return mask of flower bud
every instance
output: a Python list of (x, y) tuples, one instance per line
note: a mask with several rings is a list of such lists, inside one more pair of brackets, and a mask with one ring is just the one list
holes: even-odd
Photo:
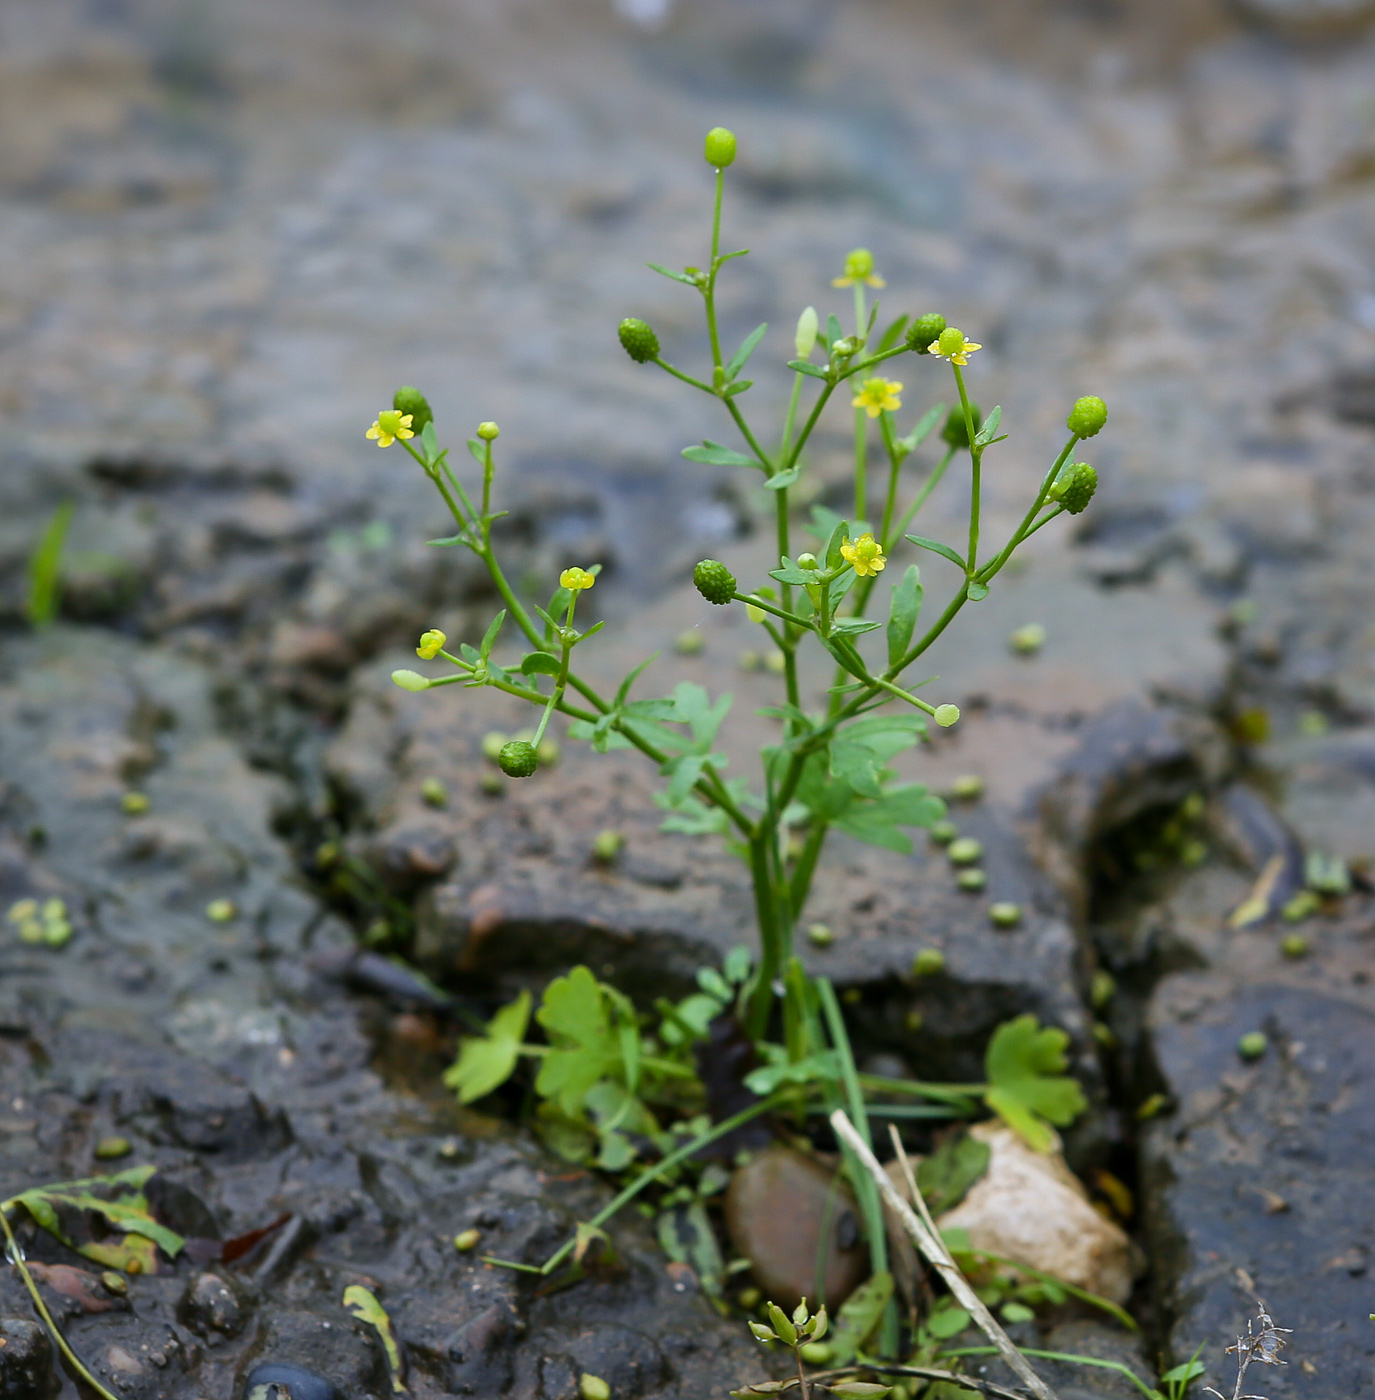
[(1106, 405), (1099, 396), (1085, 396), (1077, 400), (1067, 419), (1067, 428), (1079, 438), (1089, 438), (1097, 434), (1106, 424), (1108, 413)]
[(719, 169), (730, 166), (735, 159), (736, 151), (736, 137), (731, 131), (723, 127), (717, 127), (710, 130), (705, 138), (704, 153), (707, 163)]
[(638, 318), (629, 317), (622, 320), (619, 327), (619, 340), (627, 353), (636, 363), (645, 363), (654, 359), (659, 355), (660, 348), (657, 336), (647, 322)]
[(1095, 468), (1087, 463), (1076, 463), (1063, 473), (1052, 488), (1050, 494), (1052, 499), (1058, 499), (1068, 513), (1076, 515), (1082, 513), (1091, 501), (1097, 486), (1097, 474)]
[(937, 707), (933, 717), (937, 725), (944, 728), (951, 727), (960, 720), (960, 710), (955, 704), (944, 704)]
[[(947, 416), (941, 435), (942, 439), (951, 447), (960, 448), (967, 448), (970, 443), (965, 416), (961, 405), (956, 405)], [(970, 404), (976, 434), (982, 422), (982, 414), (978, 404)]]
[(430, 629), (422, 634), (416, 653), (421, 659), (431, 660), (435, 658), (446, 644), (447, 639), (445, 633), (438, 629)]
[(810, 356), (818, 338), (819, 322), (818, 314), (814, 306), (807, 306), (799, 317), (795, 335), (795, 348), (798, 359), (806, 359)]
[(400, 669), (392, 672), (391, 678), (396, 685), (409, 691), (418, 692), (428, 689), (431, 684), (429, 679), (412, 670)]
[(423, 394), (417, 389), (411, 386), (403, 386), (396, 391), (393, 402), (393, 407), (402, 414), (411, 416), (411, 430), (418, 435), (434, 419), (431, 408)]
[(700, 562), (694, 567), (693, 580), (699, 592), (709, 602), (716, 605), (724, 605), (731, 602), (737, 587), (737, 581), (724, 564), (719, 561), (708, 559)]
[(797, 557), (796, 562), (798, 568), (808, 571), (816, 571), (819, 567), (819, 562), (814, 554), (810, 552), (804, 552)]
[(927, 313), (914, 320), (907, 332), (905, 339), (908, 348), (920, 354), (928, 354), (930, 345), (937, 341), (946, 327), (946, 321), (943, 315), (936, 313)]
[(500, 431), (498, 425), (492, 421), (483, 421), (477, 428), (477, 436), (484, 441), (490, 442), (498, 437)]
[(538, 769), (538, 756), (534, 745), (525, 740), (512, 740), (504, 745), (498, 755), (498, 763), (503, 773), (512, 778), (524, 778), (532, 775)]

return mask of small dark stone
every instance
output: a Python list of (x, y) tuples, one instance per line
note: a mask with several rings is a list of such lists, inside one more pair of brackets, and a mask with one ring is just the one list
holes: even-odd
[(303, 1367), (285, 1362), (270, 1362), (258, 1365), (249, 1374), (244, 1385), (244, 1400), (340, 1400), (336, 1387), (330, 1380)]
[(45, 1400), (54, 1390), (51, 1343), (43, 1328), (31, 1320), (15, 1317), (0, 1317), (0, 1379), (0, 1400)]
[(190, 1281), (178, 1309), (179, 1317), (184, 1324), (203, 1334), (216, 1333), (226, 1336), (233, 1336), (241, 1330), (247, 1317), (247, 1308), (237, 1289), (224, 1279), (213, 1273), (207, 1272), (197, 1276)]

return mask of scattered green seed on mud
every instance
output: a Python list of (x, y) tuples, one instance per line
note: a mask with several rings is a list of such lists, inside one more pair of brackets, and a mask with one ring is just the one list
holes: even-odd
[(948, 848), (948, 856), (951, 862), (956, 865), (973, 865), (981, 859), (984, 853), (984, 849), (981, 842), (973, 838), (967, 837), (962, 837), (953, 841)]
[(986, 873), (980, 868), (967, 868), (959, 871), (956, 878), (957, 885), (961, 890), (972, 893), (980, 892), (985, 888), (987, 881)]
[(1241, 1036), (1237, 1043), (1237, 1052), (1244, 1059), (1249, 1061), (1258, 1059), (1264, 1055), (1268, 1047), (1268, 1037), (1262, 1031), (1252, 1031)]
[(453, 1242), (456, 1250), (460, 1252), (468, 1252), (475, 1248), (481, 1239), (481, 1232), (475, 1228), (470, 1228), (455, 1235)]
[(108, 1136), (99, 1140), (94, 1149), (94, 1156), (100, 1160), (115, 1160), (129, 1155), (132, 1150), (131, 1144), (127, 1138), (120, 1136)]

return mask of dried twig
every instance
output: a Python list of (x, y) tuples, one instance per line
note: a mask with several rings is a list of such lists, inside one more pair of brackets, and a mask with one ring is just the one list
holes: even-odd
[[(1257, 1301), (1259, 1331), (1252, 1332), (1252, 1320), (1248, 1319), (1247, 1336), (1239, 1336), (1235, 1345), (1226, 1349), (1228, 1354), (1236, 1354), (1238, 1358), (1238, 1371), (1232, 1400), (1265, 1400), (1265, 1397), (1241, 1394), (1245, 1373), (1253, 1360), (1269, 1365), (1288, 1365), (1278, 1357), (1278, 1350), (1287, 1345), (1281, 1333), (1289, 1334), (1292, 1329), (1277, 1328), (1262, 1302)], [(1213, 1387), (1207, 1386), (1205, 1390), (1223, 1400), (1228, 1399)]]
[(911, 1206), (903, 1198), (842, 1109), (837, 1109), (830, 1117), (833, 1128), (869, 1173), (883, 1197), (900, 1220), (917, 1247), (939, 1273), (954, 1295), (997, 1349), (1001, 1357), (1038, 1400), (1058, 1400), (1055, 1394), (1037, 1374), (978, 1297), (948, 1252), (926, 1209), (919, 1190), (914, 1195), (925, 1221), (918, 1219)]
[[(938, 1368), (907, 1364), (888, 1363), (866, 1360), (862, 1368), (848, 1368), (885, 1375), (908, 1376), (933, 1381), (942, 1381), (980, 1393), (994, 1400), (1026, 1400), (1026, 1393), (985, 1379)], [(841, 1372), (812, 1374), (813, 1381), (824, 1381), (827, 1375), (837, 1375)]]

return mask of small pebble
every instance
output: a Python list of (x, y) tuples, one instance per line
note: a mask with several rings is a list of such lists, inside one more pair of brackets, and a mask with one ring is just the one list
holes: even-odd
[(439, 1144), (438, 1155), (442, 1160), (451, 1162), (459, 1159), (462, 1155), (462, 1146), (456, 1138), (448, 1137)]
[(1016, 629), (1009, 636), (1009, 645), (1014, 652), (1024, 655), (1033, 655), (1040, 651), (1045, 644), (1047, 636), (1045, 626), (1033, 622)]
[(461, 1252), (468, 1252), (477, 1246), (481, 1238), (481, 1232), (475, 1228), (470, 1228), (459, 1233), (455, 1236), (453, 1242), (456, 1249)]
[(934, 823), (929, 829), (929, 836), (933, 843), (940, 845), (947, 845), (957, 838), (959, 833), (958, 828), (954, 823), (947, 820), (941, 820)]
[(921, 949), (915, 956), (911, 968), (911, 975), (915, 977), (934, 975), (944, 971), (946, 964), (946, 956), (940, 949), (928, 948)]
[(1241, 1036), (1237, 1043), (1238, 1054), (1244, 1059), (1249, 1061), (1258, 1059), (1264, 1055), (1268, 1047), (1268, 1039), (1264, 1032), (1258, 1031), (1252, 1031)]
[(989, 907), (989, 919), (995, 927), (1001, 929), (1009, 929), (1017, 927), (1022, 922), (1022, 910), (1020, 905), (1012, 902), (997, 902)]
[(829, 926), (823, 923), (814, 923), (809, 925), (806, 931), (809, 941), (815, 946), (822, 948), (828, 947), (835, 941), (835, 935)]
[(1309, 946), (1307, 938), (1298, 934), (1292, 934), (1287, 936), (1282, 940), (1281, 949), (1285, 957), (1296, 960), (1304, 958), (1308, 954)]
[(497, 762), (501, 750), (509, 740), (509, 736), (503, 733), (495, 731), (491, 731), (483, 735), (481, 742), (481, 751), (484, 757), (493, 763)]
[(437, 778), (432, 776), (424, 779), (421, 786), (421, 795), (424, 802), (431, 807), (442, 809), (448, 805), (448, 793), (444, 784)]
[(956, 879), (957, 886), (963, 891), (976, 893), (982, 891), (986, 885), (986, 876), (984, 870), (977, 868), (966, 868), (958, 872)]
[(948, 856), (951, 862), (956, 865), (973, 865), (981, 859), (984, 853), (984, 849), (981, 842), (973, 838), (967, 837), (961, 837), (951, 842), (948, 848)]
[(593, 857), (599, 864), (609, 864), (615, 861), (625, 845), (623, 834), (613, 829), (604, 829), (596, 835), (593, 845)]
[(108, 1136), (99, 1140), (94, 1149), (94, 1156), (100, 1160), (112, 1160), (124, 1157), (131, 1153), (132, 1147), (128, 1139), (121, 1136)]
[(121, 801), (121, 805), (124, 812), (129, 815), (142, 815), (150, 809), (150, 801), (145, 793), (134, 791), (130, 791), (123, 794)]
[(210, 902), (206, 907), (205, 913), (207, 918), (216, 923), (226, 923), (231, 921), (236, 917), (238, 912), (237, 907), (233, 901), (228, 899), (218, 899)]
[(681, 633), (676, 639), (674, 644), (675, 650), (679, 655), (688, 656), (698, 655), (705, 649), (706, 641), (699, 630), (693, 629)]
[(579, 1378), (579, 1390), (582, 1400), (610, 1400), (611, 1390), (607, 1382), (601, 1378), (584, 1372)]
[(984, 792), (984, 781), (981, 776), (973, 774), (959, 775), (953, 781), (950, 788), (950, 796), (956, 800), (965, 801), (974, 801), (980, 798)]

